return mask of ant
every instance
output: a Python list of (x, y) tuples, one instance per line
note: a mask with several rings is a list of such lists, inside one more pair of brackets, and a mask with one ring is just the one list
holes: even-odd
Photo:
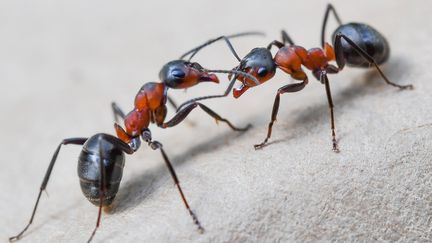
[[(245, 76), (256, 84), (259, 84), (259, 80), (249, 73), (239, 70), (210, 70), (203, 68), (198, 62), (190, 62), (195, 54), (194, 50), (201, 49), (203, 45), (207, 45), (224, 39), (230, 49), (235, 51), (229, 39), (242, 36), (251, 35), (264, 35), (260, 32), (245, 32), (226, 36), (222, 36), (212, 39), (205, 43), (182, 55), (179, 60), (171, 61), (164, 65), (160, 71), (159, 78), (163, 81), (159, 83), (153, 82), (149, 82), (143, 85), (135, 97), (134, 109), (126, 115), (115, 102), (111, 104), (115, 120), (117, 123), (118, 117), (123, 118), (125, 129), (115, 123), (115, 128), (118, 138), (134, 147), (139, 147), (140, 140), (139, 135), (146, 131), (150, 123), (154, 123), (161, 128), (166, 128), (175, 126), (184, 120), (193, 109), (199, 107), (205, 112), (216, 120), (226, 123), (233, 131), (245, 131), (250, 128), (250, 124), (243, 128), (239, 128), (235, 126), (228, 120), (220, 116), (208, 107), (201, 103), (197, 102), (191, 102), (179, 109), (174, 101), (167, 94), (169, 88), (174, 89), (186, 89), (195, 85), (201, 82), (212, 82), (219, 83), (219, 79), (214, 73), (225, 73)], [(167, 111), (166, 103), (167, 101), (178, 111), (171, 120), (165, 122)], [(183, 59), (189, 55), (191, 55), (187, 61)]]
[[(9, 241), (15, 241), (20, 239), (32, 223), (36, 213), (42, 193), (46, 188), (58, 155), (63, 145), (81, 145), (82, 149), (78, 161), (78, 175), (82, 192), (88, 200), (99, 208), (96, 225), (88, 241), (89, 242), (93, 239), (100, 224), (102, 208), (111, 205), (118, 191), (122, 177), (125, 160), (125, 153), (130, 155), (137, 151), (141, 144), (140, 136), (145, 143), (153, 150), (159, 150), (178, 190), (182, 200), (198, 229), (202, 233), (204, 229), (196, 216), (191, 209), (183, 192), (172, 164), (163, 148), (162, 143), (152, 140), (151, 132), (148, 128), (150, 122), (155, 123), (160, 127), (165, 128), (174, 126), (180, 123), (192, 110), (198, 106), (215, 119), (227, 123), (234, 131), (246, 131), (250, 126), (243, 128), (238, 128), (234, 126), (227, 120), (223, 118), (204, 105), (196, 102), (181, 110), (169, 122), (164, 122), (167, 111), (166, 104), (167, 100), (175, 106), (175, 103), (167, 95), (168, 88), (179, 89), (185, 89), (196, 85), (201, 82), (219, 82), (218, 78), (214, 73), (226, 73), (245, 76), (252, 80), (258, 81), (251, 75), (242, 71), (222, 70), (210, 70), (203, 68), (199, 63), (181, 60), (187, 53), (179, 60), (172, 61), (164, 65), (159, 75), (161, 83), (148, 82), (142, 87), (135, 98), (135, 109), (125, 115), (114, 102), (112, 106), (116, 120), (118, 115), (124, 119), (126, 131), (115, 122), (114, 126), (118, 137), (103, 133), (99, 133), (87, 138), (67, 138), (62, 140), (56, 149), (43, 179), (29, 222), (19, 234), (9, 238)], [(246, 32), (227, 36), (218, 37), (212, 40), (214, 42), (247, 35), (264, 35), (259, 32)]]
[[(286, 32), (282, 31), (282, 42), (276, 40), (271, 42), (266, 48), (254, 48), (241, 60), (230, 46), (231, 51), (239, 61), (239, 65), (233, 69), (249, 73), (258, 79), (261, 84), (274, 77), (277, 67), (295, 79), (301, 81), (283, 86), (277, 90), (274, 102), (270, 122), (268, 126), (267, 135), (262, 143), (254, 145), (255, 150), (263, 148), (271, 137), (273, 124), (276, 120), (280, 102), (280, 96), (285, 93), (291, 93), (301, 91), (308, 83), (308, 75), (303, 71), (302, 66), (311, 71), (314, 77), (325, 86), (330, 113), (332, 136), (332, 148), (334, 152), (339, 152), (335, 131), (334, 106), (327, 74), (335, 74), (343, 70), (345, 65), (366, 68), (374, 66), (386, 83), (400, 89), (412, 89), (414, 85), (401, 85), (391, 82), (384, 74), (378, 66), (388, 60), (390, 52), (389, 43), (379, 32), (369, 25), (361, 23), (353, 23), (343, 24), (332, 5), (328, 4), (323, 20), (321, 36), (321, 48), (313, 48), (308, 50), (295, 44)], [(233, 97), (238, 98), (251, 87), (257, 86), (257, 84), (245, 76), (235, 74), (227, 76), (232, 80), (224, 94), (199, 97), (183, 103), (179, 108), (199, 100), (224, 97), (233, 89)], [(333, 47), (325, 41), (325, 31), (330, 11), (334, 14), (339, 26), (333, 33)], [(237, 79), (242, 83), (240, 88), (232, 89)], [(279, 48), (273, 58), (271, 51), (272, 46)], [(202, 45), (201, 48), (192, 50), (194, 54), (207, 45)], [(337, 66), (330, 64), (331, 61), (336, 61)]]

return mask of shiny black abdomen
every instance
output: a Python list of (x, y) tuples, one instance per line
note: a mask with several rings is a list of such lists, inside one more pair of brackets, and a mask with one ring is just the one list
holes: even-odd
[[(339, 26), (333, 34), (332, 40), (334, 45), (335, 36), (339, 33), (343, 34), (349, 38), (355, 43), (362, 49), (368, 53), (378, 64), (384, 63), (388, 59), (390, 52), (390, 48), (386, 39), (376, 30), (370, 26), (365, 24), (357, 23), (350, 23)], [(346, 41), (342, 39), (342, 44), (344, 56), (346, 60), (347, 65), (351, 66), (360, 67), (368, 67), (370, 66), (366, 60), (355, 51)]]
[(110, 205), (114, 199), (118, 190), (122, 176), (124, 164), (125, 163), (124, 154), (121, 150), (117, 148), (108, 140), (105, 138), (112, 135), (104, 134), (96, 134), (87, 140), (84, 145), (78, 161), (78, 175), (80, 179), (80, 185), (83, 193), (88, 200), (95, 205), (99, 205), (100, 199), (100, 160), (102, 157), (105, 171), (105, 178), (104, 182), (106, 190), (105, 189), (103, 204), (105, 206)]

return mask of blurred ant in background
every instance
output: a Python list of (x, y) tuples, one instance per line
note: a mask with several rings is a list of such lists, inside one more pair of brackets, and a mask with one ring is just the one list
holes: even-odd
[[(231, 51), (238, 60), (240, 64), (232, 70), (245, 72), (258, 79), (259, 84), (245, 76), (240, 74), (230, 74), (231, 81), (224, 94), (199, 97), (188, 101), (182, 104), (178, 109), (200, 100), (223, 97), (227, 96), (232, 89), (236, 80), (241, 82), (240, 88), (233, 90), (233, 97), (238, 98), (250, 88), (263, 83), (274, 77), (277, 67), (295, 79), (301, 82), (286, 85), (278, 89), (274, 102), (271, 118), (266, 137), (262, 143), (254, 145), (255, 149), (263, 148), (271, 136), (273, 123), (275, 122), (279, 108), (281, 94), (301, 91), (308, 83), (308, 77), (303, 70), (302, 66), (311, 71), (314, 77), (324, 85), (330, 110), (333, 151), (339, 152), (336, 138), (332, 96), (327, 74), (335, 74), (343, 70), (344, 66), (361, 67), (368, 68), (374, 66), (386, 83), (400, 89), (413, 89), (413, 85), (401, 85), (391, 82), (384, 74), (378, 66), (388, 60), (390, 52), (390, 48), (386, 39), (376, 30), (371, 26), (361, 23), (353, 23), (343, 24), (332, 5), (328, 4), (323, 20), (321, 36), (321, 48), (313, 48), (308, 50), (295, 44), (286, 32), (282, 30), (282, 42), (276, 40), (272, 42), (265, 48), (254, 48), (241, 60), (230, 44), (229, 46)], [(330, 11), (334, 14), (339, 26), (333, 33), (333, 46), (325, 42), (325, 30)], [(192, 50), (192, 56), (206, 46), (213, 42), (209, 41), (208, 43)], [(279, 48), (274, 57), (270, 51), (272, 46)], [(336, 61), (337, 66), (330, 64), (331, 61)]]
[[(179, 112), (169, 122), (164, 122), (167, 111), (165, 104), (169, 99), (167, 94), (168, 88), (179, 89), (185, 89), (196, 85), (201, 82), (220, 82), (214, 73), (226, 73), (244, 76), (259, 83), (253, 76), (243, 71), (209, 70), (194, 62), (178, 60), (165, 64), (159, 74), (162, 83), (151, 82), (144, 85), (138, 93), (135, 99), (135, 109), (126, 115), (113, 103), (114, 114), (124, 119), (126, 130), (115, 123), (115, 127), (118, 137), (103, 133), (99, 133), (87, 138), (69, 138), (63, 139), (56, 149), (46, 172), (37, 197), (29, 222), (19, 234), (9, 238), (9, 241), (15, 241), (20, 239), (32, 223), (43, 191), (45, 190), (62, 145), (81, 145), (82, 149), (78, 161), (78, 173), (81, 189), (85, 197), (93, 204), (99, 207), (96, 225), (88, 241), (92, 240), (100, 224), (102, 208), (111, 205), (118, 191), (122, 177), (125, 160), (125, 154), (132, 154), (140, 148), (140, 136), (152, 150), (159, 150), (172, 177), (184, 204), (200, 232), (204, 232), (204, 229), (190, 207), (180, 186), (178, 178), (172, 165), (160, 142), (152, 140), (151, 132), (148, 128), (150, 122), (156, 123), (159, 127), (165, 128), (174, 126), (180, 123), (192, 110), (198, 106), (215, 119), (227, 123), (234, 131), (245, 131), (250, 127), (238, 128), (234, 126), (227, 120), (222, 118), (207, 107), (197, 102), (190, 104)], [(227, 36), (231, 38), (249, 35), (264, 35), (257, 32), (248, 32)], [(223, 39), (228, 40), (225, 36), (212, 40), (217, 41)], [(175, 105), (172, 99), (171, 104)]]

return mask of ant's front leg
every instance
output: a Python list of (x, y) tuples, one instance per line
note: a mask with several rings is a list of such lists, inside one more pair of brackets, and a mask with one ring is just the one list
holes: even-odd
[(304, 88), (308, 82), (307, 77), (303, 82), (299, 83), (290, 84), (279, 88), (275, 97), (271, 118), (271, 120), (268, 126), (268, 130), (267, 135), (265, 139), (262, 143), (254, 145), (255, 150), (263, 148), (266, 144), (271, 136), (272, 132), (272, 127), (274, 123), (276, 120), (279, 108), (280, 100), (280, 95), (286, 93), (298, 92)]
[(194, 103), (189, 104), (179, 111), (176, 114), (173, 118), (167, 122), (165, 122), (160, 125), (159, 126), (163, 128), (166, 128), (175, 126), (184, 120), (188, 115), (191, 111), (197, 107), (199, 107), (209, 115), (218, 121), (220, 121), (226, 123), (232, 130), (237, 131), (244, 131), (248, 130), (251, 126), (251, 124), (249, 124), (245, 127), (243, 128), (239, 128), (235, 126), (228, 120), (220, 116), (208, 107), (201, 103), (197, 102), (192, 102)]

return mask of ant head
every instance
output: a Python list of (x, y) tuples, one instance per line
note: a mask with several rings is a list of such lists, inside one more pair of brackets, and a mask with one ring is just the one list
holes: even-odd
[[(273, 60), (272, 54), (268, 49), (264, 48), (254, 48), (244, 57), (239, 67), (241, 71), (243, 71), (253, 76), (260, 81), (260, 83), (264, 82), (272, 78), (276, 71), (276, 66)], [(251, 86), (255, 86), (255, 83), (248, 79), (246, 79), (246, 85)]]
[(169, 88), (179, 89), (183, 89), (191, 87), (201, 82), (212, 82), (219, 83), (218, 77), (214, 74), (210, 74), (199, 64), (195, 62), (190, 62), (182, 60), (176, 60), (165, 64), (159, 74), (160, 80), (164, 82)]

